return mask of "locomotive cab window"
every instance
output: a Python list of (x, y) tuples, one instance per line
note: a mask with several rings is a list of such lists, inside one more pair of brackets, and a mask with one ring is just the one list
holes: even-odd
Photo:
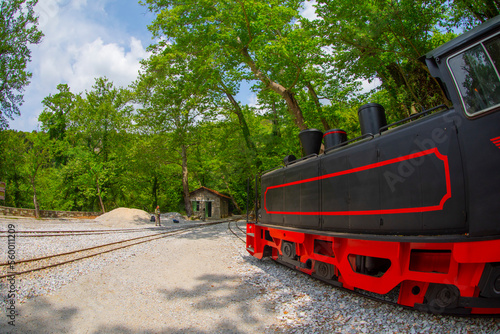
[(498, 35), (493, 38), (482, 42), (448, 59), (448, 65), (451, 71), (456, 85), (460, 93), (465, 112), (470, 116), (474, 116), (480, 113), (489, 111), (500, 106), (500, 36)]

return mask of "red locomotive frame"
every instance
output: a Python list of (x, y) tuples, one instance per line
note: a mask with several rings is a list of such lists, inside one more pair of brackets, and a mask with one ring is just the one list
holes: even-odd
[[(468, 242), (413, 242), (366, 240), (342, 237), (324, 236), (274, 228), (247, 223), (247, 249), (250, 254), (261, 259), (271, 246), (273, 259), (278, 261), (283, 242), (293, 242), (296, 246), (295, 251), (300, 263), (309, 264), (306, 268), (296, 267), (303, 272), (310, 275), (318, 269), (316, 262), (333, 266), (334, 276), (343, 288), (351, 290), (357, 288), (379, 294), (386, 294), (400, 285), (398, 304), (410, 307), (420, 306), (420, 309), (438, 313), (443, 312), (446, 308), (438, 304), (424, 305), (424, 298), (430, 284), (436, 284), (456, 286), (459, 290), (460, 296), (454, 303), (459, 306), (468, 308), (471, 314), (500, 314), (500, 308), (478, 307), (468, 307), (475, 304), (485, 306), (482, 299), (478, 299), (481, 276), (487, 263), (500, 262), (500, 240), (495, 240)], [(362, 256), (390, 260), (390, 268), (379, 277), (356, 272), (354, 256)], [(331, 249), (322, 249), (318, 255), (313, 247), (318, 240), (331, 244)], [(271, 237), (272, 241), (265, 239), (266, 234)]]

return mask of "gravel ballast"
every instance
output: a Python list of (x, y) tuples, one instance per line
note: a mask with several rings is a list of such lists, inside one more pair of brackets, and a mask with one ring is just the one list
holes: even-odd
[[(432, 315), (377, 302), (335, 288), (269, 260), (258, 260), (247, 253), (244, 244), (229, 232), (226, 223), (192, 230), (183, 234), (128, 248), (64, 266), (24, 276), (17, 281), (16, 309), (18, 313), (15, 329), (19, 333), (257, 333), (262, 332), (317, 333), (500, 333), (500, 318), (466, 318)], [(144, 231), (124, 234), (39, 238), (16, 238), (16, 250), (21, 259), (35, 254), (50, 254), (112, 241), (146, 234)], [(37, 221), (26, 219), (0, 219), (4, 231), (8, 223), (13, 223), (17, 230), (39, 229), (70, 230), (108, 228), (90, 220), (85, 222), (69, 220)], [(1, 316), (0, 333), (16, 332), (7, 323), (7, 316)], [(6, 311), (6, 281), (1, 282), (2, 310)], [(2, 263), (6, 258), (6, 238), (2, 237), (1, 255)], [(176, 224), (169, 222), (162, 229), (183, 227), (188, 223)], [(244, 221), (238, 224), (244, 229)]]

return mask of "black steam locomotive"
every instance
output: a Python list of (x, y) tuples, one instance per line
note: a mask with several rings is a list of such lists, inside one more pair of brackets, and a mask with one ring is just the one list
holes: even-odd
[[(500, 16), (443, 45), (423, 57), (430, 72), (442, 85), (454, 107), (439, 106), (386, 126), (384, 107), (373, 103), (362, 106), (358, 111), (363, 136), (347, 141), (345, 131), (334, 129), (324, 133), (313, 129), (302, 131), (300, 136), (305, 157), (297, 160), (290, 156), (284, 159), (285, 166), (268, 172), (261, 177), (261, 208), (258, 221), (247, 225), (247, 250), (256, 258), (269, 257), (337, 286), (383, 295), (395, 290), (399, 291), (398, 304), (423, 310), (440, 313), (469, 314), (500, 314)], [(324, 138), (324, 153), (319, 154), (320, 146)]]

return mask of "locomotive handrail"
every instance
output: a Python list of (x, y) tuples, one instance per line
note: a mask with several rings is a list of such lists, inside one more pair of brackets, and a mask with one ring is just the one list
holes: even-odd
[(370, 133), (366, 133), (366, 134), (341, 143), (334, 146), (330, 147), (324, 151), (325, 154), (330, 151), (334, 149), (339, 147), (344, 146), (352, 142), (363, 139), (369, 137), (372, 139), (374, 138), (374, 135)]
[(445, 109), (443, 110), (449, 110), (448, 106), (444, 104), (442, 104), (432, 108), (410, 116), (406, 118), (390, 124), (380, 128), (379, 130), (379, 134), (393, 126), (398, 125), (405, 122), (419, 117), (427, 114), (435, 110), (444, 107)]
[(293, 161), (284, 166), (277, 166), (273, 168), (266, 170), (261, 173), (261, 175), (263, 175), (272, 171), (283, 168), (296, 163), (307, 159), (312, 157), (316, 157), (319, 155), (315, 153), (308, 155), (301, 158)]
[(266, 170), (262, 172), (261, 171), (261, 175), (263, 175), (270, 172), (284, 167), (285, 166), (276, 166), (276, 167)]
[(312, 157), (316, 157), (319, 155), (315, 153), (308, 155), (296, 160), (294, 160), (285, 165), (286, 168), (289, 165), (294, 164), (301, 161), (308, 159)]

